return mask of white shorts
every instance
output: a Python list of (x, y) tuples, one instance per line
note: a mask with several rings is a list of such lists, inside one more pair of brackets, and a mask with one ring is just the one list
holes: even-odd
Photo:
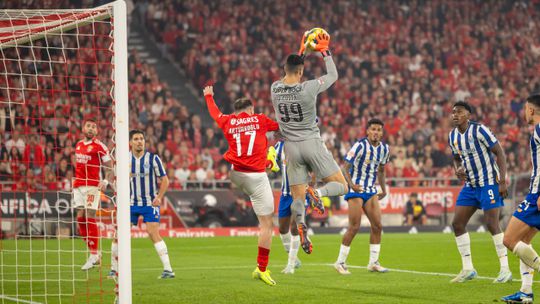
[(82, 187), (74, 188), (73, 190), (74, 208), (83, 208), (95, 210), (99, 209), (100, 197), (101, 193), (98, 187), (92, 186), (80, 186)]
[(250, 197), (255, 213), (260, 216), (270, 215), (274, 213), (274, 199), (272, 189), (267, 174), (263, 172), (245, 173), (232, 170), (230, 176), (231, 181), (247, 195)]

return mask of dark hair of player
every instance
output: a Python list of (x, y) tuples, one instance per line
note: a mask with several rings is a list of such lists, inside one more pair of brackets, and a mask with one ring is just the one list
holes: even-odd
[(132, 140), (133, 138), (136, 134), (141, 134), (145, 139), (145, 135), (144, 132), (138, 129), (134, 129), (129, 132), (129, 140)]
[(372, 125), (381, 125), (379, 126), (384, 127), (384, 125), (383, 121), (377, 118), (373, 118), (368, 121), (366, 129), (367, 128), (368, 128)]
[(538, 93), (534, 93), (527, 97), (527, 102), (528, 102), (539, 108), (540, 108), (540, 92), (536, 92)]
[(465, 108), (469, 113), (472, 113), (472, 108), (467, 102), (461, 101), (456, 102), (453, 106), (454, 107), (460, 106)]
[(298, 71), (304, 64), (304, 58), (301, 56), (296, 54), (292, 54), (288, 56), (286, 61), (285, 68), (286, 73), (294, 73)]
[(238, 112), (246, 109), (253, 106), (253, 105), (252, 101), (248, 98), (243, 97), (245, 98), (240, 98), (235, 101), (233, 107), (236, 113), (237, 112)]

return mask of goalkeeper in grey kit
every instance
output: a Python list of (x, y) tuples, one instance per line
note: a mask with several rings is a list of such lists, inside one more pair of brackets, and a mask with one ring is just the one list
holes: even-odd
[[(285, 151), (287, 162), (287, 171), (293, 199), (291, 209), (297, 224), (303, 250), (310, 255), (312, 251), (312, 244), (307, 235), (304, 200), (307, 194), (314, 209), (320, 213), (324, 213), (324, 207), (321, 198), (327, 196), (340, 196), (348, 193), (348, 185), (337, 163), (321, 138), (319, 128), (316, 122), (317, 113), (316, 104), (317, 95), (326, 90), (337, 80), (338, 74), (329, 49), (330, 36), (325, 33), (319, 34), (314, 41), (315, 45), (311, 50), (321, 54), (326, 66), (327, 74), (316, 79), (301, 82), (304, 68), (304, 56), (307, 44), (306, 40), (308, 32), (306, 32), (303, 37), (299, 53), (288, 56), (285, 66), (285, 77), (273, 83), (271, 87), (271, 98), (281, 133), (285, 141)], [(317, 190), (307, 186), (310, 180), (309, 171), (313, 173), (326, 184)]]

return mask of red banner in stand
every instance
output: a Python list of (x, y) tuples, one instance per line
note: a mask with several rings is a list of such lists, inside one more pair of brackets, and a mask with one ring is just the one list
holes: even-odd
[(442, 206), (446, 205), (448, 212), (453, 212), (455, 207), (455, 203), (462, 187), (389, 187), (389, 194), (384, 199), (380, 201), (381, 209), (383, 213), (404, 213), (404, 209), (411, 193), (418, 193), (418, 199), (423, 202), (424, 207), (430, 204), (437, 203), (441, 204)]

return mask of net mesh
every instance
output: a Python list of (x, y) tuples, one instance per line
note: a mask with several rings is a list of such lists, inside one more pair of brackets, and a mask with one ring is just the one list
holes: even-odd
[[(112, 303), (115, 298), (115, 281), (107, 279), (110, 242), (99, 242), (103, 256), (101, 265), (89, 271), (82, 271), (81, 267), (89, 256), (89, 251), (77, 228), (77, 217), (72, 206), (75, 157), (75, 145), (82, 138), (81, 131), (84, 117), (91, 115), (97, 120), (99, 139), (114, 153), (114, 133), (113, 28), (112, 7), (89, 10), (0, 10), (0, 169), (0, 303)], [(97, 217), (100, 234), (104, 238), (113, 237), (110, 210), (114, 208), (115, 193), (101, 193), (101, 205)]]

